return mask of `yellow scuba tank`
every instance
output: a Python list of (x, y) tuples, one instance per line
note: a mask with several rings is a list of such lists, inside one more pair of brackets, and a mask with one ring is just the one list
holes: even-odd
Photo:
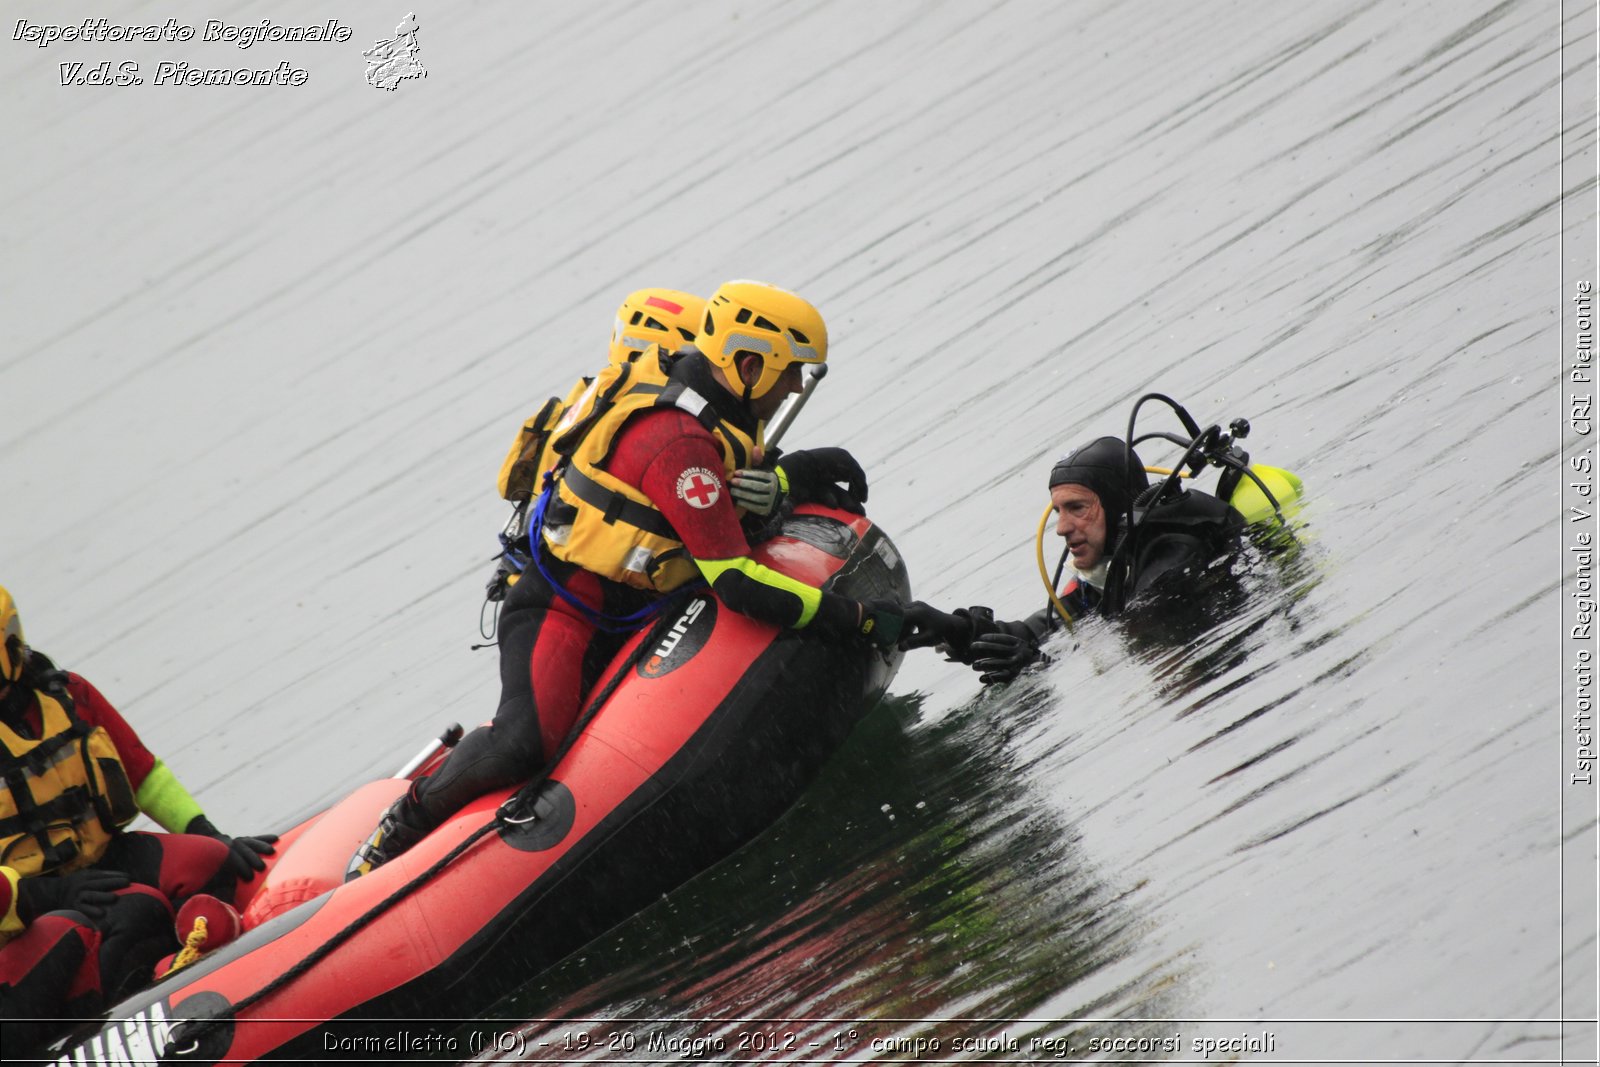
[[(1298, 476), (1287, 470), (1254, 462), (1249, 468), (1270, 492), (1285, 517), (1289, 516), (1292, 505), (1297, 505), (1303, 496), (1303, 484)], [(1247, 526), (1276, 519), (1276, 514), (1273, 505), (1254, 478), (1242, 477), (1228, 499), (1228, 503), (1244, 517)]]

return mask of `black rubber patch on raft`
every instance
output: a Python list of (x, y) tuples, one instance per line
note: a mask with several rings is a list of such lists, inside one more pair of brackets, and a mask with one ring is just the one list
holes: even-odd
[(222, 994), (207, 990), (192, 995), (176, 1004), (171, 1010), (172, 1017), (188, 1021), (178, 1023), (172, 1030), (164, 1048), (159, 1050), (161, 1064), (214, 1064), (226, 1057), (232, 1045), (236, 1022), (230, 1015), (232, 1006)]
[(569, 789), (558, 781), (551, 780), (544, 783), (533, 803), (533, 820), (513, 825), (501, 831), (502, 840), (509, 846), (519, 851), (532, 852), (547, 850), (561, 843), (570, 831), (575, 820), (575, 801)]

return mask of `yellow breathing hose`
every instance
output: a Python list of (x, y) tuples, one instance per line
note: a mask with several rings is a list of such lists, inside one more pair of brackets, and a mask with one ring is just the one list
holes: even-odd
[(1073, 626), (1073, 618), (1053, 587), (1046, 565), (1043, 552), (1043, 536), (1050, 517), (1054, 511), (1054, 504), (1049, 504), (1040, 519), (1036, 536), (1036, 557), (1040, 575), (1052, 603), (1070, 632)]

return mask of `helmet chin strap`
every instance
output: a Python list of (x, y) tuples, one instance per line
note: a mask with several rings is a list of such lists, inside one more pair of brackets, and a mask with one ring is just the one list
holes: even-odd
[(742, 397), (743, 402), (748, 405), (753, 397), (753, 390), (761, 375), (759, 369), (754, 380), (747, 380), (742, 361), (735, 368), (744, 387)]

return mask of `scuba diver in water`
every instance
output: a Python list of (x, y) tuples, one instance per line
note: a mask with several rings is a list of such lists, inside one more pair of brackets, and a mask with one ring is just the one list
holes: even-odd
[[(1040, 645), (1057, 627), (1093, 615), (1115, 617), (1142, 605), (1171, 604), (1174, 598), (1201, 601), (1229, 575), (1245, 529), (1253, 523), (1274, 517), (1283, 522), (1281, 507), (1299, 496), (1300, 481), (1286, 470), (1251, 464), (1237, 442), (1249, 434), (1249, 422), (1235, 419), (1226, 434), (1216, 425), (1203, 431), (1179, 404), (1160, 394), (1149, 394), (1136, 403), (1127, 441), (1106, 435), (1083, 445), (1056, 462), (1049, 475), (1050, 507), (1065, 546), (1047, 606), (1019, 621), (996, 620), (990, 607), (975, 606), (947, 613), (918, 602), (906, 608), (918, 631), (901, 642), (905, 649), (937, 645), (953, 659), (973, 666), (985, 684), (1008, 682), (1041, 657)], [(1132, 426), (1140, 405), (1153, 398), (1171, 406), (1191, 433), (1188, 438), (1161, 432), (1134, 439)], [(1145, 467), (1133, 444), (1159, 437), (1186, 447), (1185, 455), (1173, 470)], [(1208, 464), (1224, 468), (1215, 495), (1181, 485), (1185, 464), (1195, 476)], [(1152, 484), (1151, 472), (1165, 476)]]
[[(0, 1016), (8, 1052), (33, 1047), (53, 1037), (62, 1020), (88, 1015), (150, 981), (157, 960), (178, 948), (173, 919), (178, 906), (203, 893), (232, 904), (237, 886), (265, 867), (262, 855), (273, 853), (274, 835), (232, 838), (218, 831), (170, 769), (150, 753), (127, 722), (93, 685), (26, 646), (19, 613), (9, 591), (0, 587), (0, 901)], [(126, 825), (143, 812), (170, 833), (127, 832)]]
[(765, 622), (890, 648), (907, 628), (899, 602), (861, 603), (799, 582), (753, 561), (740, 512), (772, 513), (782, 497), (859, 511), (868, 483), (857, 461), (842, 448), (787, 452), (774, 465), (761, 446), (762, 428), (789, 395), (801, 392), (801, 367), (826, 362), (827, 330), (819, 311), (798, 296), (762, 282), (734, 281), (721, 286), (707, 303), (693, 344), (674, 352), (658, 344), (603, 370), (553, 428), (550, 446), (560, 461), (543, 475), (544, 487), (530, 514), (530, 564), (509, 591), (500, 620), (501, 701), (492, 722), (464, 736), (434, 774), (420, 778), (388, 811), (352, 860), (346, 878), (359, 877), (402, 853), (478, 795), (529, 779), (558, 755), (582, 703), (627, 637), (662, 611), (671, 595), (703, 581), (727, 608)]

